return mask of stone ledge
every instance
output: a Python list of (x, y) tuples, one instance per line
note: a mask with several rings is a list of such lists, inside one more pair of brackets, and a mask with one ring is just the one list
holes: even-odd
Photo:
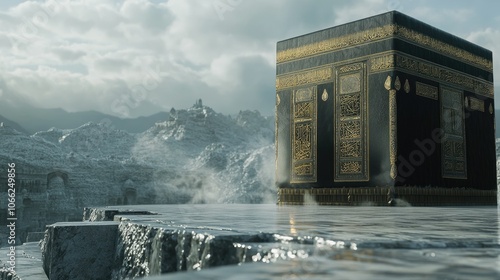
[(107, 208), (99, 208), (85, 207), (83, 213), (83, 221), (114, 221), (114, 217), (118, 215), (157, 215), (157, 213), (152, 212), (148, 211), (129, 209), (121, 209), (119, 210)]
[(41, 245), (43, 268), (49, 279), (110, 279), (115, 251), (118, 228), (119, 222), (65, 222), (63, 223), (57, 223), (47, 226), (46, 235)]

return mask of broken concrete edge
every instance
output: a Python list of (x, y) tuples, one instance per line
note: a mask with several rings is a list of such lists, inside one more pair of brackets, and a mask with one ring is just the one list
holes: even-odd
[(121, 210), (111, 208), (103, 207), (85, 207), (83, 211), (83, 221), (113, 221), (116, 215), (158, 215), (158, 213), (153, 212), (149, 211), (145, 211), (129, 209), (119, 209)]
[[(85, 207), (83, 213), (83, 222), (59, 222), (47, 226), (42, 238), (39, 243), (42, 257), (43, 270), (49, 279), (53, 279), (66, 278), (87, 273), (93, 273), (88, 275), (93, 279), (110, 279), (118, 237), (118, 226), (120, 222), (114, 221), (116, 215), (158, 215), (155, 212), (129, 209), (116, 209), (104, 207)], [(97, 245), (99, 250), (85, 250), (93, 245)], [(68, 263), (67, 258), (72, 258), (78, 260), (72, 263)], [(73, 250), (74, 254), (66, 250), (70, 246), (74, 246)], [(87, 239), (95, 239), (92, 241), (81, 242)], [(108, 238), (103, 240), (102, 236), (106, 236), (107, 234)], [(81, 271), (84, 267), (88, 271)], [(109, 232), (113, 232), (110, 238)], [(102, 269), (96, 270), (96, 266)], [(104, 249), (104, 254), (96, 252), (103, 252)], [(94, 261), (99, 260), (98, 264)]]
[[(212, 230), (180, 227), (174, 227), (139, 221), (134, 221), (122, 216), (114, 216), (115, 221), (60, 222), (47, 226), (45, 237), (40, 243), (42, 258), (43, 269), (49, 279), (71, 279), (78, 275), (79, 277), (86, 276), (96, 279), (139, 277), (150, 275), (158, 275), (170, 272), (183, 271), (235, 264), (252, 261), (250, 257), (256, 253), (257, 248), (244, 245), (262, 243), (279, 243), (291, 241), (277, 234), (259, 232), (243, 234), (236, 233), (216, 235)], [(151, 213), (146, 211), (131, 211), (126, 214), (135, 213)], [(110, 210), (117, 214), (117, 209), (104, 209)], [(295, 240), (298, 244), (305, 241)]]
[[(227, 265), (236, 265), (254, 261), (252, 257), (260, 253), (264, 256), (273, 254), (271, 249), (262, 248), (261, 244), (275, 244), (292, 243), (303, 244), (307, 243), (299, 237), (287, 238), (278, 234), (257, 232), (249, 233), (236, 233), (227, 235), (224, 231), (218, 231), (220, 236), (210, 230), (193, 228), (189, 229), (180, 227), (160, 226), (125, 220), (121, 222), (119, 226), (117, 248), (115, 258), (115, 267), (113, 273), (113, 279), (133, 279), (141, 277), (184, 271), (200, 270)], [(275, 248), (280, 245), (274, 245), (269, 248)], [(291, 255), (297, 252), (290, 252)], [(312, 244), (312, 240), (307, 241)]]
[(40, 243), (40, 248), (42, 255), (43, 270), (49, 279), (110, 279), (111, 273), (115, 251), (118, 232), (118, 222), (103, 221), (91, 222), (64, 222), (48, 225), (46, 230), (45, 237)]

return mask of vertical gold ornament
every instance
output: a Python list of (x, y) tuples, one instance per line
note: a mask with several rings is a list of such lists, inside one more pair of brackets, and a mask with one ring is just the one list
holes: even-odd
[[(397, 106), (396, 95), (397, 91), (396, 89), (392, 89), (391, 85), (392, 79), (390, 75), (388, 75), (384, 84), (385, 89), (389, 91), (389, 141), (390, 173), (390, 177), (395, 180), (397, 176), (397, 168), (396, 164), (397, 156)], [(396, 77), (395, 87), (398, 84), (399, 89), (401, 86), (399, 79), (399, 77)]]
[(322, 99), (323, 101), (327, 101), (329, 97), (328, 93), (325, 88), (322, 94)]
[(404, 89), (406, 93), (409, 93), (411, 89), (410, 88), (409, 82), (407, 78), (404, 85)]
[(396, 179), (397, 175), (397, 168), (396, 164), (397, 156), (397, 110), (396, 93), (396, 89), (389, 89), (389, 121), (390, 127), (389, 136), (390, 152), (389, 150), (390, 156), (390, 165), (391, 163), (390, 175), (392, 179)]
[(279, 140), (278, 142), (279, 137), (278, 132), (279, 131), (278, 126), (278, 106), (280, 103), (280, 99), (279, 94), (276, 94), (276, 98), (275, 117), (275, 177), (277, 180), (278, 176), (278, 148)]
[(390, 90), (391, 88), (392, 80), (391, 76), (388, 76), (386, 79), (385, 84), (384, 82), (384, 86), (386, 90)]
[(397, 91), (399, 91), (401, 88), (401, 84), (400, 80), (398, 76), (397, 75), (395, 81), (394, 86)]

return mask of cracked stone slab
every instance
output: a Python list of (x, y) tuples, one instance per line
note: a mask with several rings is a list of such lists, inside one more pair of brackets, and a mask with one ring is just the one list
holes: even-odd
[(118, 229), (118, 222), (69, 222), (57, 223), (47, 226), (47, 230), (45, 238), (41, 244), (42, 258), (44, 271), (50, 279), (110, 279), (112, 270), (113, 260)]

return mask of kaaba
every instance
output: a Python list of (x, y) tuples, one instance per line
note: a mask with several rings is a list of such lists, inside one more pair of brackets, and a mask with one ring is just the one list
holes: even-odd
[(318, 204), (341, 205), (388, 205), (405, 204), (426, 206), (435, 205), (497, 205), (497, 193), (492, 52), (484, 48), (396, 11), (386, 13), (289, 39), (277, 42), (276, 65), (276, 182), (278, 190), (278, 204), (301, 204), (311, 201)]

